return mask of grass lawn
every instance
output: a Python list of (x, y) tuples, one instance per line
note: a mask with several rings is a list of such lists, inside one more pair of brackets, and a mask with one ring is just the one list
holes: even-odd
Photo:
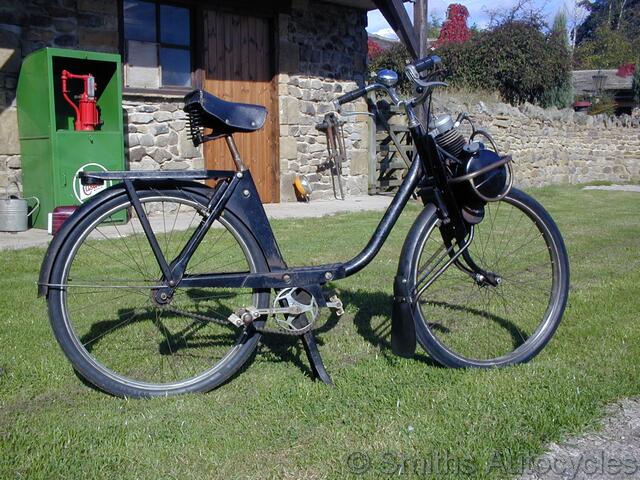
[[(408, 208), (377, 259), (364, 272), (336, 284), (347, 307), (344, 318), (319, 334), (320, 349), (337, 388), (313, 382), (300, 344), (288, 338), (266, 336), (256, 358), (246, 371), (221, 388), (206, 394), (149, 400), (121, 400), (96, 391), (79, 381), (51, 334), (44, 300), (36, 298), (36, 280), (44, 249), (0, 253), (0, 366), (4, 371), (0, 378), (0, 478), (345, 478), (356, 476), (361, 465), (367, 477), (389, 476), (401, 466), (404, 476), (432, 478), (506, 478), (517, 472), (519, 463), (544, 450), (547, 443), (592, 426), (607, 402), (640, 394), (640, 225), (640, 194), (581, 190), (577, 187), (532, 189), (531, 193), (549, 209), (564, 235), (572, 266), (570, 301), (557, 334), (541, 355), (527, 365), (492, 371), (450, 370), (434, 366), (421, 351), (414, 360), (396, 358), (389, 346), (392, 282), (402, 241), (419, 208)], [(362, 247), (381, 216), (378, 212), (304, 220), (275, 222), (274, 228), (286, 259), (292, 264), (328, 262), (351, 257)]]

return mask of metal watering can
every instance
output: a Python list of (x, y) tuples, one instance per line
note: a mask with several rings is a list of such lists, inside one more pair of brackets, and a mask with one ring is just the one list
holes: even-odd
[[(7, 232), (15, 232), (26, 231), (28, 228), (28, 219), (39, 207), (40, 203), (38, 197), (30, 197), (23, 199), (11, 194), (8, 198), (0, 199), (0, 231)], [(34, 199), (36, 203), (29, 212), (28, 199)]]

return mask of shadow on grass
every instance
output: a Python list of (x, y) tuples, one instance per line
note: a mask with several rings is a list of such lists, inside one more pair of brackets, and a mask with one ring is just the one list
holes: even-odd
[[(209, 347), (233, 341), (233, 332), (223, 335), (204, 335), (199, 331), (206, 326), (206, 322), (193, 321), (187, 327), (176, 332), (171, 332), (163, 322), (169, 318), (157, 318), (152, 310), (142, 314), (135, 314), (133, 310), (123, 309), (119, 313), (119, 318), (113, 321), (97, 322), (82, 339), (83, 343), (88, 342), (87, 349), (91, 351), (92, 344), (106, 334), (130, 324), (142, 321), (154, 323), (155, 328), (166, 338), (158, 344), (158, 352), (162, 355), (171, 355), (181, 349), (195, 349)], [(345, 306), (355, 307), (356, 313), (353, 319), (357, 332), (368, 342), (379, 349), (384, 358), (390, 360), (395, 357), (391, 348), (391, 316), (393, 296), (381, 291), (374, 292), (360, 291), (342, 291), (340, 296)], [(293, 364), (308, 377), (313, 377), (300, 337), (264, 333), (261, 340), (264, 355), (261, 360), (273, 363), (287, 362)], [(428, 302), (435, 306), (480, 316), (497, 323), (511, 334), (516, 349), (527, 335), (511, 322), (501, 317), (472, 308), (440, 302)], [(317, 343), (321, 347), (325, 345), (324, 334), (330, 332), (338, 325), (340, 319), (332, 312), (327, 321), (315, 331)], [(438, 363), (422, 352), (418, 344), (414, 359), (429, 366), (440, 367)], [(447, 328), (435, 322), (430, 325), (432, 329), (447, 333)], [(240, 369), (239, 374), (251, 365), (253, 357)], [(220, 313), (220, 309), (227, 310), (221, 303), (213, 312)], [(212, 312), (198, 312), (205, 315)], [(130, 320), (121, 321), (131, 316)]]
[[(464, 313), (469, 313), (492, 321), (496, 323), (510, 334), (512, 338), (512, 345), (514, 350), (524, 344), (528, 338), (527, 333), (512, 322), (504, 318), (494, 314), (474, 308), (461, 306), (439, 301), (428, 301), (427, 304), (438, 307)], [(448, 330), (436, 323), (438, 330), (443, 329), (446, 331)]]
[[(353, 320), (357, 331), (366, 341), (379, 348), (383, 356), (388, 359), (396, 357), (391, 348), (391, 318), (393, 303), (393, 298), (391, 294), (380, 291), (375, 292), (357, 291), (347, 291), (340, 294), (345, 305), (354, 305), (358, 308)], [(413, 359), (434, 367), (442, 366), (426, 355), (418, 344)], [(371, 321), (373, 317), (382, 317), (382, 321), (375, 327)]]
[[(345, 306), (356, 306), (357, 312), (353, 318), (357, 332), (367, 341), (379, 349), (382, 354), (387, 360), (395, 357), (391, 349), (391, 315), (393, 296), (380, 291), (376, 292), (356, 291), (342, 291), (339, 295)], [(306, 375), (311, 377), (312, 375), (301, 341), (296, 337), (273, 335), (263, 336), (262, 343), (274, 357), (271, 361), (276, 363), (283, 362), (289, 362), (295, 365)], [(324, 334), (332, 330), (337, 326), (341, 318), (332, 313), (327, 322), (315, 331), (318, 346), (325, 346)], [(439, 367), (441, 366), (419, 350), (417, 350), (414, 359), (430, 366)], [(372, 317), (382, 317), (382, 321), (376, 326), (372, 323)], [(345, 319), (341, 321), (349, 321)]]

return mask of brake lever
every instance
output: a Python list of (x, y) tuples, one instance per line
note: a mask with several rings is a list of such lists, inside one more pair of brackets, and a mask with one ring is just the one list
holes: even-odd
[(420, 75), (414, 65), (409, 64), (405, 69), (405, 73), (408, 78), (415, 84), (420, 87), (424, 89), (425, 91), (439, 86), (444, 87), (448, 87), (448, 84), (446, 82), (432, 81), (425, 81), (419, 77)]
[(418, 86), (424, 89), (430, 89), (436, 87), (449, 87), (448, 83), (444, 82), (435, 81), (427, 82), (420, 80), (419, 79), (416, 83)]

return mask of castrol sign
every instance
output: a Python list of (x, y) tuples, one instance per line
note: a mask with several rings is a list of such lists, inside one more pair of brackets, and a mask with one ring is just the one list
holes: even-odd
[(106, 181), (100, 185), (83, 185), (79, 179), (78, 174), (83, 171), (108, 171), (105, 167), (97, 163), (89, 163), (80, 167), (76, 172), (74, 177), (73, 186), (74, 194), (78, 201), (82, 203), (89, 198), (110, 186), (112, 182)]

